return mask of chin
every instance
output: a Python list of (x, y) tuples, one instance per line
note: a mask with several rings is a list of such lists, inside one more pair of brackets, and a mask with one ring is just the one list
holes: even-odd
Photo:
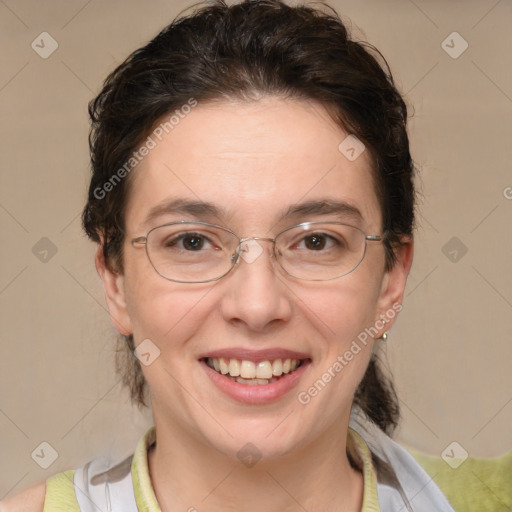
[[(259, 419), (223, 419), (219, 417), (219, 421), (226, 430), (216, 428), (214, 432), (204, 432), (203, 434), (211, 446), (231, 458), (241, 460), (245, 457), (263, 459), (272, 459), (281, 457), (305, 443), (306, 434), (304, 422), (287, 413), (269, 416)], [(297, 429), (289, 428), (293, 425), (297, 425)]]

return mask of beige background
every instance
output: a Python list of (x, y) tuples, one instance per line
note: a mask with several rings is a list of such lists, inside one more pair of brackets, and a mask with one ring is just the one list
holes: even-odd
[[(114, 331), (110, 325), (93, 262), (93, 247), (81, 233), (79, 219), (88, 180), (87, 102), (97, 93), (106, 74), (132, 51), (152, 37), (190, 1), (30, 1), (0, 0), (0, 53), (1, 159), (0, 222), (2, 232), (0, 278), (1, 352), (0, 365), (0, 498), (60, 471), (75, 468), (102, 452), (112, 451), (113, 456), (130, 453), (152, 418), (131, 408), (113, 370)], [(389, 339), (388, 353), (401, 398), (404, 419), (398, 437), (413, 446), (439, 455), (454, 439), (473, 456), (496, 456), (511, 449), (512, 401), (512, 269), (512, 180), (510, 143), (512, 139), (511, 1), (336, 0), (331, 4), (352, 21), (355, 33), (376, 45), (388, 59), (399, 86), (416, 112), (411, 122), (412, 153), (421, 169), (422, 193), (416, 255), (402, 314)], [(42, 59), (30, 46), (42, 31), (50, 33), (60, 46), (48, 59)], [(58, 459), (45, 471), (30, 456), (44, 440), (58, 452)], [(468, 49), (455, 60), (440, 45), (455, 30), (469, 43)], [(43, 236), (51, 240), (58, 252), (43, 263), (32, 251)], [(447, 40), (453, 51), (460, 49), (461, 40)], [(442, 249), (455, 236), (457, 245)], [(468, 252), (461, 257), (462, 243)]]

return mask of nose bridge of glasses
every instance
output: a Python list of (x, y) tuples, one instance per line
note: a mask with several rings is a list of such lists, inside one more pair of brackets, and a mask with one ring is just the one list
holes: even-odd
[[(268, 241), (274, 243), (276, 239), (267, 237), (246, 237), (239, 239), (239, 243), (238, 248), (234, 256), (236, 257), (231, 261), (234, 263), (238, 261), (240, 257), (247, 263), (252, 263), (264, 252), (264, 248), (258, 243), (261, 241)], [(272, 258), (273, 251), (269, 254)]]
[(239, 240), (240, 244), (253, 240), (258, 241), (266, 241), (275, 242), (275, 238), (261, 237), (245, 237), (240, 239)]

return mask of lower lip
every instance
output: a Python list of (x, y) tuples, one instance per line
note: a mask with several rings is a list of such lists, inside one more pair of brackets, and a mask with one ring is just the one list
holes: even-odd
[(275, 382), (267, 384), (251, 385), (242, 384), (232, 380), (209, 367), (204, 360), (199, 361), (210, 378), (219, 389), (229, 396), (240, 402), (248, 404), (263, 404), (273, 402), (284, 396), (294, 388), (298, 383), (301, 377), (307, 369), (311, 362), (310, 360), (305, 360), (298, 369), (291, 373), (285, 374)]

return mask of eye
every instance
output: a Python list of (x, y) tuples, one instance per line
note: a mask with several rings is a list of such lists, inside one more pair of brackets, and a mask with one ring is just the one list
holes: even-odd
[(193, 232), (187, 232), (175, 236), (164, 241), (164, 248), (177, 248), (183, 250), (189, 251), (198, 252), (204, 248), (205, 244), (211, 244), (209, 238), (199, 233)]
[(334, 246), (338, 246), (343, 245), (338, 240), (331, 236), (324, 233), (311, 233), (304, 237), (303, 236), (302, 242), (298, 243), (298, 248), (302, 248), (300, 246), (303, 241), (306, 249), (314, 251), (321, 251), (327, 248), (328, 249)]

